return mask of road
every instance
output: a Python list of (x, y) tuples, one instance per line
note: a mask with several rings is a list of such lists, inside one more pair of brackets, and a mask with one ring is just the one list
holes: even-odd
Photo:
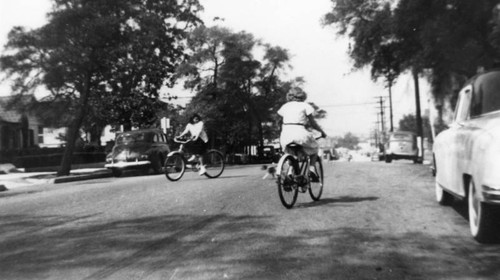
[(390, 164), (379, 162), (334, 162), (325, 165), (326, 184), (322, 200), (313, 203), (307, 194), (300, 194), (296, 207), (288, 211), (280, 204), (274, 180), (262, 178), (263, 172), (258, 165), (229, 167), (219, 179), (208, 179), (189, 172), (179, 182), (168, 182), (163, 175), (129, 176), (41, 186), (34, 190), (0, 199), (0, 279), (500, 279), (499, 245), (479, 245), (470, 236), (462, 204), (457, 202), (453, 207), (443, 207), (434, 202), (433, 178), (428, 166), (397, 161)]

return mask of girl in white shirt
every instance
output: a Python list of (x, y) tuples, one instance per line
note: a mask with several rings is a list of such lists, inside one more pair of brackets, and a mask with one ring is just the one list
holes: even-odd
[(287, 94), (287, 102), (278, 110), (278, 114), (282, 117), (282, 129), (280, 139), (281, 146), (284, 148), (289, 144), (293, 143), (298, 144), (303, 146), (305, 152), (309, 155), (317, 155), (319, 146), (312, 132), (306, 128), (306, 125), (310, 125), (314, 129), (320, 132), (322, 137), (326, 137), (326, 133), (322, 129), (317, 123), (313, 117), (314, 109), (311, 105), (305, 102), (307, 95), (304, 91), (299, 88), (292, 88)]
[(208, 146), (208, 138), (207, 134), (204, 129), (204, 124), (201, 118), (198, 114), (193, 114), (188, 123), (185, 129), (179, 136), (179, 138), (189, 133), (191, 137), (191, 141), (187, 142), (184, 146), (188, 152), (193, 154), (193, 156), (187, 160), (190, 161), (194, 161), (197, 156), (200, 164), (200, 169), (199, 174), (201, 175), (205, 174), (206, 171), (202, 156), (207, 150)]

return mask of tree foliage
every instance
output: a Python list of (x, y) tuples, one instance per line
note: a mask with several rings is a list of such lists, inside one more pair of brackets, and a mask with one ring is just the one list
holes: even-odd
[[(236, 151), (241, 152), (241, 148), (248, 145), (263, 145), (264, 139), (273, 140), (279, 137), (279, 131), (276, 112), (285, 101), (285, 94), (291, 87), (302, 83), (301, 78), (294, 81), (283, 81), (281, 75), (289, 66), (290, 55), (287, 50), (280, 47), (262, 43), (251, 34), (244, 32), (234, 32), (226, 28), (216, 26), (212, 27), (201, 26), (192, 33), (188, 40), (192, 55), (184, 64), (179, 67), (179, 78), (184, 77), (185, 87), (196, 92), (195, 96), (186, 108), (185, 114), (189, 116), (194, 112), (200, 113), (204, 118), (212, 139), (218, 139), (220, 145), (224, 145), (227, 151)], [(325, 112), (320, 110), (319, 117), (325, 116)], [(256, 57), (255, 53), (262, 53), (261, 57)]]
[(350, 132), (347, 132), (344, 136), (337, 139), (337, 147), (343, 147), (352, 150), (358, 150), (359, 138)]
[(387, 1), (359, 0), (332, 0), (333, 8), (324, 18), (324, 23), (337, 25), (339, 34), (349, 36), (352, 40), (352, 46), (349, 52), (357, 69), (370, 65), (373, 78), (384, 76), (389, 83), (406, 70), (414, 70), (420, 74), (427, 70), (431, 83), (434, 96), (439, 99), (454, 93), (451, 84), (455, 81), (474, 75), (481, 68), (490, 68), (498, 59), (500, 54), (499, 9), (497, 0), (466, 1), (448, 0), (415, 0)]
[(6, 54), (0, 58), (1, 69), (14, 79), (13, 91), (20, 94), (33, 90), (38, 86), (43, 85), (51, 92), (53, 99), (71, 100), (67, 109), (71, 120), (66, 149), (59, 174), (65, 175), (69, 173), (72, 153), (79, 129), (85, 121), (90, 127), (94, 120), (106, 120), (110, 123), (135, 125), (150, 124), (156, 121), (152, 113), (157, 105), (158, 92), (163, 85), (172, 81), (175, 68), (185, 56), (184, 47), (182, 43), (190, 27), (199, 22), (196, 13), (201, 8), (196, 0), (170, 1), (138, 0), (113, 0), (103, 1), (81, 0), (55, 0), (53, 11), (48, 14), (48, 23), (40, 28), (28, 31), (21, 27), (15, 27), (9, 34)]
[[(417, 134), (417, 124), (415, 115), (411, 114), (407, 114), (402, 117), (399, 121), (399, 130), (412, 132), (416, 134)], [(425, 116), (422, 118), (423, 124), (423, 137), (428, 138), (431, 142), (432, 140), (432, 133), (429, 118)]]

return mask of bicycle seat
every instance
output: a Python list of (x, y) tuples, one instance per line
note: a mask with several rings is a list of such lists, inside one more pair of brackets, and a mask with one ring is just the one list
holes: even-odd
[(285, 147), (285, 151), (290, 154), (294, 155), (300, 158), (301, 159), (305, 156), (306, 156), (304, 151), (303, 149), (303, 145), (298, 144), (294, 143), (290, 143)]
[(286, 148), (292, 151), (297, 152), (303, 149), (303, 146), (299, 144), (293, 143), (291, 143), (287, 145)]

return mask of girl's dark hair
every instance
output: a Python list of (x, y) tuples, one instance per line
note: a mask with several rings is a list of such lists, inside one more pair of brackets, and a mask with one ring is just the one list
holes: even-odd
[(193, 124), (194, 122), (194, 118), (198, 118), (201, 122), (202, 119), (200, 115), (196, 113), (194, 113), (189, 120), (189, 123)]

